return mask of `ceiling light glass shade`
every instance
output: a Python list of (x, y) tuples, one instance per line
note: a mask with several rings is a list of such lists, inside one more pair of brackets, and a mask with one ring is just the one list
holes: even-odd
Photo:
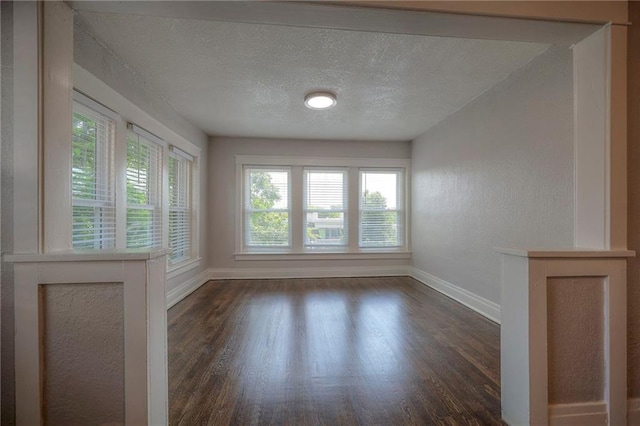
[(328, 92), (313, 92), (306, 95), (304, 102), (306, 107), (310, 109), (317, 110), (323, 110), (331, 108), (336, 105), (337, 101), (335, 94)]

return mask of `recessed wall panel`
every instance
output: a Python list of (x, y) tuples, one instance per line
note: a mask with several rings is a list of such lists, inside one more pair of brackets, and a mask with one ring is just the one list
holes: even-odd
[(43, 348), (45, 423), (49, 425), (111, 425), (124, 424), (124, 311), (122, 283), (90, 283), (86, 284), (63, 284), (41, 285), (40, 290), (41, 328)]
[(570, 277), (554, 278), (550, 277), (547, 282), (548, 360), (549, 404), (562, 404), (593, 401), (600, 401), (604, 399), (605, 370), (604, 357), (604, 293), (605, 279), (601, 277)]

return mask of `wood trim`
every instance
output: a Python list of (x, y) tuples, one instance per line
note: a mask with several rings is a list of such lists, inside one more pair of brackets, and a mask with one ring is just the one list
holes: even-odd
[(610, 37), (610, 67), (609, 136), (610, 143), (609, 150), (608, 202), (610, 249), (627, 249), (627, 149), (627, 28), (622, 26), (612, 26)]
[(606, 26), (573, 46), (574, 148), (574, 246), (579, 247), (604, 250), (609, 249), (609, 168), (608, 155), (610, 143), (608, 131), (609, 115), (609, 79), (610, 26)]
[(47, 425), (46, 408), (47, 401), (46, 398), (45, 386), (47, 374), (46, 368), (47, 366), (45, 357), (47, 348), (46, 345), (46, 318), (47, 314), (46, 309), (46, 295), (44, 286), (38, 284), (37, 288), (38, 296), (38, 335), (39, 345), (38, 349), (39, 359), (40, 383), (40, 408), (42, 415), (42, 424)]
[(308, 260), (355, 260), (378, 259), (411, 259), (411, 252), (404, 251), (388, 252), (365, 251), (351, 252), (332, 252), (328, 251), (324, 252), (276, 253), (236, 253), (234, 256), (236, 261), (275, 261)]
[(39, 170), (39, 132), (38, 119), (40, 110), (39, 87), (39, 47), (39, 35), (41, 31), (38, 20), (40, 2), (14, 2), (13, 7), (13, 129), (13, 170), (31, 171), (20, 175), (19, 180), (14, 176), (13, 189), (13, 251), (20, 253), (31, 253), (40, 251), (41, 218), (39, 214), (42, 205), (39, 195), (39, 181), (41, 177)]
[(71, 233), (72, 223), (71, 204), (71, 151), (72, 127), (68, 124), (72, 122), (73, 56), (73, 11), (64, 2), (42, 2), (44, 10), (42, 58), (43, 75), (42, 102), (40, 106), (43, 115), (42, 144), (42, 155), (43, 175), (41, 184), (43, 199), (43, 248), (45, 252), (68, 249), (72, 248)]
[(604, 402), (589, 402), (585, 403), (561, 404), (549, 406), (549, 425), (553, 426), (575, 425), (592, 426), (607, 424), (607, 404)]
[(185, 281), (167, 292), (167, 309), (171, 308), (210, 280), (230, 279), (228, 280), (243, 279), (295, 278), (323, 278), (346, 277), (385, 276), (412, 276), (410, 266), (399, 266), (377, 267), (357, 267), (329, 268), (231, 268), (226, 269), (212, 268), (204, 271), (196, 276)]
[(16, 287), (15, 303), (16, 317), (15, 349), (16, 361), (16, 421), (18, 425), (34, 425), (43, 424), (44, 406), (43, 396), (44, 376), (42, 335), (44, 315), (44, 305), (39, 301), (42, 285), (102, 283), (120, 283), (124, 287), (124, 394), (125, 424), (166, 424), (168, 408), (165, 284), (166, 260), (163, 255), (149, 259), (142, 259), (105, 261), (43, 262), (16, 263), (14, 267)]
[(322, 278), (345, 277), (395, 276), (410, 276), (410, 265), (401, 265), (399, 266), (379, 266), (321, 268), (248, 268), (210, 269), (210, 279), (245, 279), (298, 278)]
[(335, 4), (376, 8), (382, 8), (425, 11), (462, 14), (517, 18), (590, 23), (612, 23), (624, 25), (628, 24), (628, 18), (627, 1), (593, 1), (585, 2), (563, 1), (412, 1), (399, 1), (344, 0), (329, 2)]
[(410, 276), (418, 281), (460, 303), (495, 323), (500, 324), (500, 305), (479, 296), (462, 288), (421, 270), (411, 266), (410, 271)]
[(188, 296), (203, 285), (210, 280), (212, 275), (211, 270), (205, 270), (196, 276), (185, 281), (171, 290), (167, 291), (166, 300), (167, 298), (167, 309), (169, 309)]
[(125, 425), (147, 424), (147, 415), (148, 407), (146, 398), (141, 397), (147, 394), (147, 387), (148, 373), (145, 363), (147, 343), (146, 326), (146, 309), (139, 309), (146, 306), (146, 296), (144, 286), (136, 286), (130, 284), (145, 279), (146, 270), (135, 265), (125, 265), (120, 268), (122, 272), (121, 280), (124, 285), (124, 311), (125, 321), (124, 325), (125, 383)]
[[(605, 378), (604, 401), (606, 408), (605, 423), (620, 425), (626, 424), (627, 410), (626, 384), (627, 380), (626, 299), (626, 258), (585, 258), (563, 259), (527, 258), (503, 254), (502, 286), (506, 325), (502, 329), (502, 380), (503, 410), (518, 423), (547, 424), (551, 414), (548, 403), (547, 302), (547, 286), (549, 277), (602, 277), (604, 281), (604, 360)], [(524, 356), (514, 353), (515, 346), (528, 348), (528, 354)], [(510, 325), (517, 323), (523, 326), (517, 329)], [(516, 399), (510, 395), (520, 393)], [(509, 368), (517, 364), (518, 369)]]
[(26, 265), (14, 265), (16, 287), (14, 299), (15, 307), (15, 371), (16, 425), (41, 425), (42, 391), (42, 372), (40, 368), (40, 356), (38, 351), (40, 347), (39, 336), (39, 323), (38, 319), (41, 314), (39, 310), (37, 286), (38, 280), (38, 273), (35, 268), (30, 268)]

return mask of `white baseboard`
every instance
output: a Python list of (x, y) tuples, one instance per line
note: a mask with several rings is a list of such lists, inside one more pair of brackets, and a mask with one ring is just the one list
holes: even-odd
[(493, 322), (500, 324), (500, 305), (483, 298), (453, 284), (432, 275), (419, 269), (410, 267), (410, 276), (415, 279), (464, 305), (482, 315)]
[(186, 281), (167, 293), (167, 310), (173, 306), (193, 292), (209, 280), (222, 279), (253, 279), (286, 278), (321, 278), (344, 277), (389, 276), (409, 276), (410, 266), (389, 266), (387, 267), (353, 267), (331, 268), (247, 268), (225, 269), (207, 269), (196, 276)]
[(167, 293), (167, 306), (170, 308), (196, 290), (209, 280), (222, 279), (269, 279), (292, 278), (319, 278), (352, 277), (397, 276), (410, 276), (453, 299), (497, 323), (500, 323), (500, 306), (470, 292), (413, 267), (412, 266), (393, 266), (348, 267), (328, 268), (249, 268), (209, 269), (186, 281)]
[(205, 270), (196, 276), (186, 281), (175, 288), (167, 292), (166, 298), (167, 300), (167, 310), (173, 306), (196, 290), (209, 280), (211, 275), (210, 270)]
[(600, 401), (595, 402), (549, 405), (549, 426), (563, 426), (567, 425), (584, 426), (606, 425), (608, 421), (607, 408), (607, 403)]
[(633, 399), (629, 399), (627, 404), (628, 408), (628, 426), (640, 426), (640, 398), (635, 398)]
[(224, 269), (210, 269), (210, 279), (243, 279), (296, 278), (321, 278), (344, 277), (398, 276), (408, 276), (410, 266), (357, 267), (311, 268), (246, 268)]

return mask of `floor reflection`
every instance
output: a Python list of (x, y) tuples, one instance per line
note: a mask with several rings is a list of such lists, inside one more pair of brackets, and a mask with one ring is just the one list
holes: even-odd
[[(244, 356), (238, 366), (238, 376), (247, 397), (257, 404), (264, 400), (270, 402), (287, 399), (287, 395), (281, 391), (286, 388), (286, 379), (291, 375), (293, 351), (292, 345), (293, 341), (292, 300), (290, 296), (283, 294), (273, 294), (260, 296), (252, 299), (248, 309), (248, 314), (243, 329), (246, 334), (242, 340), (246, 343), (242, 349)], [(269, 392), (264, 391), (269, 388)]]
[(170, 423), (179, 425), (264, 424), (317, 425), (321, 424), (412, 425), (435, 424), (500, 424), (499, 351), (499, 327), (478, 318), (477, 314), (407, 278), (384, 278), (275, 280), (210, 283), (169, 312)]
[(349, 315), (346, 310), (346, 302), (344, 294), (334, 293), (311, 294), (304, 299), (304, 312), (306, 335), (306, 346), (302, 354), (303, 362), (306, 372), (310, 377), (317, 378), (338, 377), (345, 374), (347, 355), (349, 348), (347, 333), (351, 327)]

